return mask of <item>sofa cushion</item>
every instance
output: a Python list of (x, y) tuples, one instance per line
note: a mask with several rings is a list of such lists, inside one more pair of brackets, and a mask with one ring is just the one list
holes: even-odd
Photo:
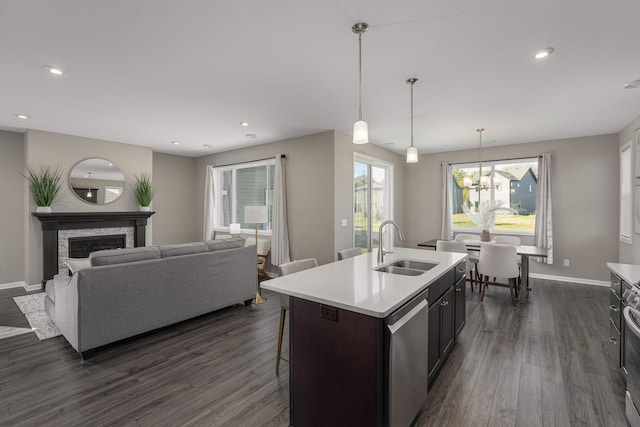
[(141, 247), (122, 249), (111, 249), (92, 252), (89, 257), (92, 266), (98, 266), (118, 264), (126, 263), (145, 260), (161, 258), (160, 250), (154, 246), (149, 247)]
[(206, 245), (207, 245), (210, 252), (229, 249), (240, 248), (245, 246), (245, 240), (240, 236), (236, 236), (228, 239), (218, 240), (212, 240), (206, 241)]
[(159, 246), (160, 253), (162, 258), (173, 256), (185, 255), (204, 252), (208, 252), (208, 247), (206, 243), (202, 242), (195, 242), (191, 243), (177, 244), (167, 245), (163, 245)]

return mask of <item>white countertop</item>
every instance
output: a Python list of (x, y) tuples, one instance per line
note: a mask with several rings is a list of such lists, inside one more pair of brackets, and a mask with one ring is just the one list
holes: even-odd
[(380, 318), (388, 316), (459, 262), (466, 258), (466, 254), (403, 248), (396, 247), (393, 254), (387, 254), (382, 265), (386, 265), (400, 259), (407, 259), (437, 263), (438, 265), (418, 276), (408, 276), (372, 271), (377, 265), (377, 251), (327, 264), (308, 270), (262, 282), (260, 287), (276, 292)]
[(607, 267), (613, 272), (623, 279), (626, 282), (630, 284), (637, 284), (640, 279), (640, 265), (631, 264), (611, 263), (607, 263)]

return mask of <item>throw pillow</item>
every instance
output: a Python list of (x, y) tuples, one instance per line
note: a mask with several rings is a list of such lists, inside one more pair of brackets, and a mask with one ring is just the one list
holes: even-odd
[(62, 257), (61, 260), (67, 267), (72, 274), (79, 270), (91, 267), (91, 263), (89, 258), (66, 258)]

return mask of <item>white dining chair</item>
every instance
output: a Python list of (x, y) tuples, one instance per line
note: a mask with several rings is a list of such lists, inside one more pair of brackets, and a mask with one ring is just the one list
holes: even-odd
[(507, 245), (491, 243), (481, 245), (478, 266), (478, 271), (483, 281), (480, 301), (483, 302), (486, 290), (488, 286), (488, 277), (498, 277), (508, 279), (512, 303), (512, 307), (516, 307), (516, 298), (515, 294), (519, 275), (518, 259), (516, 247), (513, 245)]
[(507, 244), (512, 245), (519, 246), (523, 243), (521, 243), (521, 238), (516, 236), (497, 235), (493, 237), (493, 241), (494, 243), (503, 244)]
[[(480, 285), (480, 279), (479, 274), (477, 268), (478, 259), (479, 255), (477, 248), (476, 250), (468, 250), (467, 252), (469, 257), (469, 261), (474, 265), (473, 273), (475, 274), (474, 281)], [(455, 236), (454, 240), (461, 242), (467, 240), (473, 241), (477, 241), (477, 242), (481, 241), (481, 235), (461, 233)], [(479, 286), (478, 291), (482, 290)]]
[[(457, 253), (464, 253), (468, 255), (468, 251), (465, 243), (463, 242), (440, 240), (436, 241), (436, 251), (452, 252)], [(470, 282), (471, 291), (473, 292), (474, 286), (476, 282), (475, 277), (475, 265), (468, 256), (466, 262), (467, 277)], [(480, 287), (478, 287), (478, 291), (480, 291)]]
[(341, 260), (363, 254), (362, 248), (358, 247), (354, 247), (354, 248), (345, 249), (340, 251), (338, 251), (338, 260)]
[[(281, 357), (281, 352), (286, 314), (289, 307), (289, 295), (280, 294), (280, 301), (281, 305), (278, 342), (277, 349), (277, 354), (276, 373), (278, 373), (281, 359), (288, 361)], [(289, 275), (297, 272), (316, 267), (318, 266), (317, 260), (314, 258), (309, 258), (307, 259), (299, 260), (284, 264), (279, 266), (282, 275)]]
[(456, 241), (473, 240), (480, 241), (482, 236), (473, 234), (468, 234), (460, 233), (462, 234), (457, 234), (454, 239)]

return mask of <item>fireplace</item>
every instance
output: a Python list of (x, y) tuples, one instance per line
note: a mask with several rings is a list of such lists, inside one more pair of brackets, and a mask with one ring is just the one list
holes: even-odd
[[(78, 237), (100, 236), (127, 233), (127, 243), (125, 247), (137, 247), (146, 245), (145, 231), (148, 218), (155, 212), (145, 212), (134, 211), (130, 212), (72, 212), (32, 213), (33, 216), (40, 220), (43, 236), (42, 246), (43, 276), (42, 284), (51, 279), (59, 271), (59, 257), (64, 256), (64, 248), (68, 239)], [(78, 230), (84, 232), (83, 236), (73, 235), (68, 235), (59, 243), (59, 234), (71, 233)], [(100, 229), (104, 231), (110, 228), (115, 228), (120, 230), (101, 233), (90, 229)]]
[(117, 235), (94, 236), (76, 237), (68, 238), (68, 252), (69, 258), (87, 258), (91, 252), (108, 249), (126, 248), (126, 234), (119, 234)]

